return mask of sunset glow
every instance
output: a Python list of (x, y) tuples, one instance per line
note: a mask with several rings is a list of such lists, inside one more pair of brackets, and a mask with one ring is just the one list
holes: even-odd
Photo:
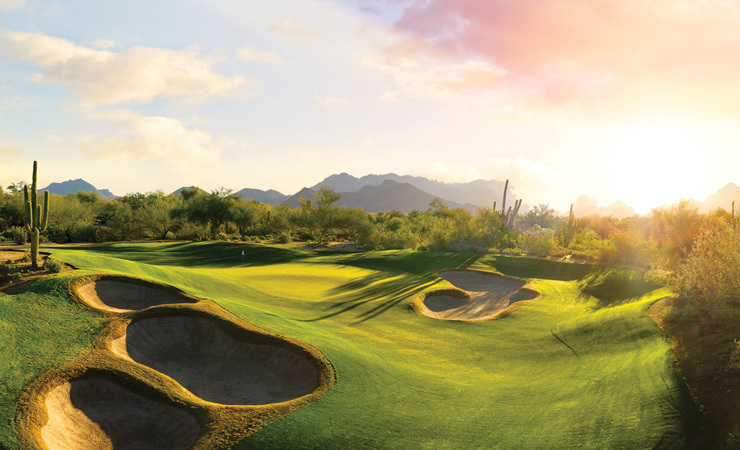
[(508, 179), (527, 204), (548, 203), (562, 212), (581, 194), (605, 204), (621, 200), (641, 211), (685, 197), (700, 200), (730, 182), (740, 183), (740, 121), (740, 64), (739, 3), (716, 0), (639, 2), (483, 1), (344, 2), (335, 0), (218, 1), (107, 2), (0, 0), (0, 155), (0, 186), (17, 181), (34, 158), (48, 167), (41, 184), (79, 178), (120, 195), (161, 189), (170, 192), (183, 186), (274, 189), (290, 195), (334, 173), (347, 172), (357, 176), (392, 172), (459, 181), (481, 178)]
[(626, 132), (613, 146), (610, 164), (612, 186), (621, 200), (630, 205), (639, 213), (647, 213), (651, 208), (674, 203), (681, 199), (702, 198), (712, 192), (711, 180), (708, 176), (709, 167), (703, 143), (700, 134), (692, 130), (674, 125), (644, 125)]

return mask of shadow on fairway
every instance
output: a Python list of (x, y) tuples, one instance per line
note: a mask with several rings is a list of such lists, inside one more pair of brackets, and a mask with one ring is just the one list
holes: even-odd
[(71, 247), (64, 250), (82, 250), (89, 253), (96, 253), (121, 259), (155, 265), (168, 266), (195, 267), (216, 267), (220, 268), (235, 267), (258, 266), (285, 263), (312, 256), (313, 252), (291, 249), (241, 243), (223, 242), (189, 242), (162, 244), (154, 247), (150, 244), (145, 245), (133, 244), (114, 244), (109, 246), (93, 247)]
[(312, 322), (324, 320), (345, 314), (355, 314), (352, 323), (361, 323), (375, 318), (386, 312), (398, 304), (406, 301), (411, 297), (423, 291), (436, 282), (434, 280), (421, 283), (418, 277), (411, 275), (400, 275), (393, 277), (381, 272), (356, 280), (349, 282), (334, 288), (329, 293), (333, 295), (344, 295), (341, 301), (323, 303), (325, 314), (312, 319), (303, 319), (303, 321)]
[(602, 308), (619, 305), (629, 300), (646, 294), (660, 287), (659, 285), (648, 280), (644, 271), (629, 269), (618, 269), (607, 267), (602, 267), (585, 276), (578, 282), (578, 286), (581, 291), (581, 297), (587, 297), (592, 296), (598, 300), (596, 308)]

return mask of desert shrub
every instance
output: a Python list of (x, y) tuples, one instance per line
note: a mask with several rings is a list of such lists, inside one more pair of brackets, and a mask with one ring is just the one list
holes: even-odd
[(173, 240), (176, 239), (176, 235), (171, 231), (168, 231), (165, 237), (165, 239), (169, 240)]
[(520, 249), (516, 248), (506, 248), (500, 253), (507, 256), (519, 256), (523, 255), (523, 253)]
[(42, 267), (46, 270), (51, 273), (60, 273), (63, 268), (63, 263), (57, 260), (51, 259), (47, 259)]
[(557, 243), (555, 237), (555, 231), (548, 228), (542, 228), (536, 224), (529, 228), (523, 236), (523, 242), (522, 249), (527, 255), (540, 256), (540, 257), (547, 256), (557, 248)]
[(208, 228), (205, 226), (197, 224), (190, 222), (185, 222), (179, 228), (176, 233), (177, 238), (180, 239), (196, 241), (203, 240), (205, 239), (208, 233)]
[(606, 262), (611, 261), (615, 258), (617, 251), (613, 241), (609, 239), (601, 239), (594, 230), (588, 229), (577, 232), (570, 244), (569, 248), (573, 257)]
[(112, 231), (107, 227), (103, 227), (90, 224), (83, 224), (74, 228), (71, 233), (72, 242), (102, 242), (115, 240)]
[(735, 302), (740, 300), (740, 231), (730, 225), (722, 228), (708, 231), (698, 238), (693, 249), (676, 273), (675, 283), (679, 293), (690, 301), (711, 310), (721, 309), (729, 302)]
[(226, 241), (230, 240), (230, 238), (228, 234), (221, 232), (216, 235), (216, 240)]
[(8, 233), (8, 238), (17, 244), (21, 245), (25, 244), (28, 240), (28, 234), (25, 228), (19, 227), (12, 227)]
[(21, 272), (12, 272), (7, 275), (7, 276), (10, 281), (16, 281), (22, 279), (23, 275), (23, 273)]
[(290, 231), (281, 231), (275, 236), (274, 241), (275, 243), (284, 244), (292, 242), (292, 235)]
[(740, 428), (736, 424), (728, 435), (727, 442), (726, 440), (727, 449), (732, 450), (740, 450)]

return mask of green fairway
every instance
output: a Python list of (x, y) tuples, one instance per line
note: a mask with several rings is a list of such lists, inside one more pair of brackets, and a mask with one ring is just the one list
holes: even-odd
[[(583, 294), (577, 281), (597, 269), (592, 266), (464, 253), (390, 251), (348, 254), (324, 253), (239, 244), (212, 243), (120, 244), (108, 247), (52, 250), (53, 256), (81, 269), (124, 273), (173, 285), (193, 295), (213, 300), (229, 311), (255, 325), (307, 343), (321, 350), (336, 367), (337, 383), (321, 400), (275, 421), (243, 441), (237, 448), (619, 448), (683, 447), (692, 438), (698, 414), (675, 370), (668, 343), (645, 310), (652, 302), (671, 293), (663, 288), (634, 298), (608, 302)], [(59, 287), (70, 275), (43, 279), (22, 295), (0, 296), (0, 374), (20, 373), (14, 376), (3, 375), (1, 438), (13, 444), (13, 402), (22, 383), (90, 344), (97, 329), (96, 316), (73, 304)], [(500, 320), (472, 323), (443, 321), (416, 314), (407, 306), (410, 299), (424, 292), (450, 286), (435, 273), (453, 267), (481, 269), (532, 279), (543, 298)], [(48, 338), (67, 353), (45, 348), (53, 357), (41, 353)], [(44, 364), (25, 362), (29, 358), (47, 358)], [(46, 336), (41, 328), (56, 329), (53, 337)]]

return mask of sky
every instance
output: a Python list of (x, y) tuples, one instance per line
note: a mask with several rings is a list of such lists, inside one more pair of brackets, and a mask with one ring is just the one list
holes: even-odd
[(729, 182), (740, 183), (740, 1), (728, 0), (455, 0), (273, 0), (83, 1), (0, 0), (0, 186), (29, 179), (33, 160), (39, 161), (39, 185), (79, 178), (119, 195), (159, 190), (170, 192), (183, 186), (271, 189), (290, 195), (334, 173), (347, 172), (355, 176), (390, 173), (420, 175), (449, 183), (482, 179), (510, 180), (518, 197), (531, 205), (545, 203), (561, 211), (583, 194), (606, 206), (621, 199), (640, 213), (683, 198), (703, 199)]

